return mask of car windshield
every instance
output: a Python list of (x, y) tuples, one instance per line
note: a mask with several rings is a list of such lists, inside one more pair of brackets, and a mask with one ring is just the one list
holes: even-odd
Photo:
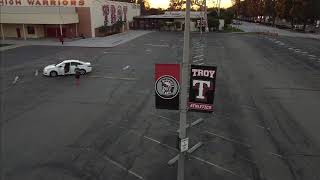
[(0, 180), (182, 180), (320, 180), (320, 0), (0, 0)]

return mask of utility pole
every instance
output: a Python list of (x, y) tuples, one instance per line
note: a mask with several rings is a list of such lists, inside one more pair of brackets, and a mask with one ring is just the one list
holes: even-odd
[[(189, 81), (188, 74), (190, 58), (190, 16), (191, 0), (186, 0), (186, 9), (185, 20), (184, 41), (183, 58), (181, 76), (181, 87), (180, 108), (180, 127), (179, 136), (180, 144), (182, 139), (185, 139), (187, 136), (186, 130), (187, 120), (187, 105), (188, 89), (187, 91)], [(182, 152), (180, 151), (178, 162), (178, 168), (177, 179), (180, 180), (184, 180), (185, 158), (186, 152)]]
[(202, 35), (203, 29), (202, 31), (203, 25), (203, 4), (201, 4), (200, 7), (200, 37), (202, 37)]
[(205, 25), (205, 32), (209, 32), (208, 23), (207, 8), (207, 2), (208, 1), (204, 0), (204, 9), (205, 7), (204, 11)]
[(220, 17), (220, 12), (221, 4), (221, 0), (218, 0), (218, 17)]

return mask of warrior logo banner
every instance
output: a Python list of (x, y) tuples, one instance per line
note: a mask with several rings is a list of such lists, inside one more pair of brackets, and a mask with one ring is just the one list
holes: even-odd
[(157, 109), (166, 109), (177, 110), (179, 109), (179, 105), (180, 79), (180, 65), (178, 64), (156, 64), (155, 67), (155, 88), (156, 98), (155, 100)]

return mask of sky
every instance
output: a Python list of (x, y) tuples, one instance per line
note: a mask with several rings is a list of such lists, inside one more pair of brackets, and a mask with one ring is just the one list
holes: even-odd
[[(151, 7), (156, 8), (161, 8), (165, 9), (167, 8), (169, 4), (169, 0), (149, 0), (150, 4)], [(232, 6), (231, 5), (231, 0), (221, 0), (221, 7), (225, 7), (224, 8)], [(219, 0), (207, 0), (207, 3), (209, 7), (215, 6), (213, 5)]]

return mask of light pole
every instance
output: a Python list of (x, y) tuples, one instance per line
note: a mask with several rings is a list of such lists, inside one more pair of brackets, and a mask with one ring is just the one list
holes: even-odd
[(218, 17), (220, 17), (220, 12), (221, 4), (221, 0), (218, 0)]
[[(182, 139), (185, 139), (187, 136), (186, 130), (187, 116), (187, 100), (188, 94), (187, 96), (188, 91), (187, 91), (189, 79), (188, 76), (189, 65), (190, 59), (190, 12), (191, 0), (186, 0), (185, 24), (184, 37), (184, 41), (183, 58), (181, 76), (181, 84), (180, 115), (180, 127), (179, 136), (180, 144)], [(184, 172), (185, 158), (186, 152), (182, 152), (180, 151), (178, 162), (178, 168), (177, 179), (180, 180), (184, 180)]]
[(204, 0), (204, 6), (205, 10), (204, 10), (205, 24), (205, 32), (209, 32), (208, 23), (207, 8), (207, 2), (208, 1)]

